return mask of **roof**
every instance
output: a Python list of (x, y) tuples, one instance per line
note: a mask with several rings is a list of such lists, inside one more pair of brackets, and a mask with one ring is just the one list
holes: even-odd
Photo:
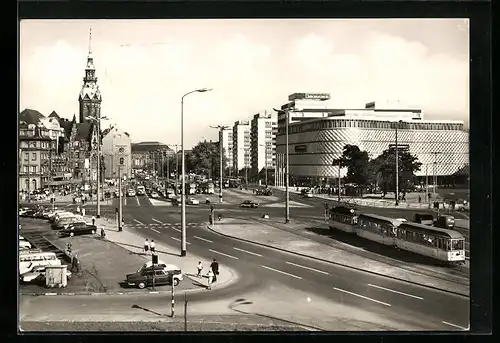
[(60, 125), (64, 130), (65, 134), (65, 138), (69, 140), (69, 138), (70, 138), (73, 125), (73, 122), (66, 119), (62, 119), (61, 121), (60, 119)]
[(60, 117), (55, 111), (54, 111), (53, 110), (49, 116), (49, 118), (56, 118), (59, 122), (61, 118)]
[(27, 123), (28, 124), (37, 124), (40, 120), (40, 118), (45, 118), (45, 116), (38, 111), (37, 110), (29, 109), (24, 109), (19, 115), (19, 121), (23, 121)]
[(153, 142), (149, 141), (151, 142), (146, 142), (132, 143), (132, 145), (131, 149), (133, 153), (144, 152), (159, 150), (173, 150), (165, 144), (160, 142)]
[(401, 224), (401, 221), (400, 221), (396, 219), (382, 216), (374, 214), (367, 214), (363, 213), (365, 214), (360, 214), (358, 218), (361, 219), (363, 218), (361, 217), (366, 217), (381, 221), (388, 222), (390, 222), (392, 225), (397, 226)]
[(452, 230), (445, 229), (437, 227), (426, 225), (418, 223), (408, 222), (404, 222), (406, 223), (402, 223), (399, 227), (403, 229), (418, 229), (418, 231), (423, 232), (430, 234), (440, 234), (440, 235), (449, 237), (451, 239), (464, 239), (464, 237), (459, 232)]

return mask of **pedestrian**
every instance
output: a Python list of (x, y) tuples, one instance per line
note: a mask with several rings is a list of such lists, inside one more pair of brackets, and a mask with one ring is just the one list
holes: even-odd
[(144, 243), (144, 253), (147, 254), (148, 254), (149, 249), (150, 245), (149, 241), (148, 240), (147, 238)]
[(421, 202), (421, 197), (419, 194), (418, 199), (419, 205)]
[(105, 235), (106, 236), (104, 228), (101, 228), (100, 232), (101, 230), (101, 239), (105, 239)]
[(72, 246), (71, 242), (68, 242), (67, 245), (66, 249), (68, 254), (70, 255), (72, 251)]
[(82, 216), (85, 216), (85, 208), (82, 208)]
[(210, 264), (210, 268), (214, 275), (213, 276), (213, 282), (217, 281), (217, 275), (219, 275), (219, 263), (215, 260), (217, 259), (213, 259), (213, 261), (211, 265)]
[(76, 254), (75, 255), (73, 259), (74, 263), (74, 266), (73, 271), (76, 273), (80, 272), (80, 262)]
[(197, 267), (197, 277), (201, 277), (202, 276), (201, 273), (203, 269), (203, 266), (201, 261), (199, 261)]
[(80, 208), (81, 207), (77, 206), (76, 211), (79, 215), (80, 213)]
[(214, 276), (215, 276), (213, 272), (211, 271), (213, 270), (209, 270), (207, 274), (208, 281), (207, 288), (209, 291), (211, 288), (211, 284), (212, 284), (214, 280)]
[(151, 240), (150, 247), (151, 253), (154, 254), (155, 252), (155, 241), (153, 240)]
[(92, 216), (92, 225), (95, 226), (95, 222), (96, 220), (95, 216)]

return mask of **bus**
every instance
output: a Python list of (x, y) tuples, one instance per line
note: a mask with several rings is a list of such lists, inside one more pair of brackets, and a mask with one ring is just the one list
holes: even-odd
[(417, 223), (405, 222), (400, 225), (397, 229), (396, 245), (400, 249), (426, 256), (439, 260), (451, 263), (465, 263), (465, 238), (459, 232), (452, 230), (435, 227)]
[(397, 228), (402, 222), (396, 219), (381, 216), (373, 214), (360, 214), (357, 219), (356, 235), (388, 246), (396, 246), (396, 240)]
[(37, 267), (56, 266), (61, 265), (61, 261), (59, 260), (54, 252), (36, 252), (30, 253), (19, 254), (19, 269), (20, 275), (24, 274), (30, 271), (34, 268)]
[(346, 232), (351, 233), (356, 233), (356, 226), (358, 219), (357, 215), (354, 209), (349, 207), (343, 206), (337, 206), (329, 210), (329, 218), (328, 220), (330, 229), (335, 229)]

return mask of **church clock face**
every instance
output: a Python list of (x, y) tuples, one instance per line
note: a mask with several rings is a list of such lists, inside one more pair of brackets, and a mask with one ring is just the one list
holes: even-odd
[(119, 153), (124, 153), (124, 148), (122, 147), (119, 148)]

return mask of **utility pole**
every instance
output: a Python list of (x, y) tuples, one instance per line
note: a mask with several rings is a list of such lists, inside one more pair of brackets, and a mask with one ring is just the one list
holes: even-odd
[(437, 177), (436, 173), (437, 159), (437, 155), (440, 153), (438, 152), (432, 152), (433, 156), (434, 154), (433, 171), (433, 194), (435, 195), (437, 192)]
[(229, 128), (229, 126), (218, 125), (216, 126), (210, 126), (211, 128), (215, 128), (219, 130), (219, 147), (220, 153), (219, 160), (220, 158), (219, 165), (220, 163), (219, 180), (219, 202), (222, 203), (223, 201), (223, 153), (224, 149), (223, 146), (223, 132), (224, 130)]
[(341, 198), (341, 162), (339, 158), (338, 169), (338, 201), (340, 204)]
[(288, 108), (285, 110), (281, 110), (273, 109), (280, 114), (285, 114), (285, 171), (285, 195), (286, 193), (285, 201), (286, 199), (285, 205), (286, 209), (285, 210), (285, 223), (289, 223), (290, 219), (289, 202), (289, 129), (289, 115), (290, 109)]
[(398, 142), (398, 126), (401, 121), (397, 122), (396, 121), (395, 132), (395, 165), (396, 169), (395, 173), (396, 177), (395, 182), (395, 193), (396, 198), (395, 205), (398, 206), (399, 204), (399, 169)]
[(122, 198), (122, 184), (121, 169), (121, 165), (119, 165), (118, 168), (119, 188), (119, 210), (118, 221), (119, 221), (118, 225), (119, 231), (122, 231), (122, 217), (123, 213)]

